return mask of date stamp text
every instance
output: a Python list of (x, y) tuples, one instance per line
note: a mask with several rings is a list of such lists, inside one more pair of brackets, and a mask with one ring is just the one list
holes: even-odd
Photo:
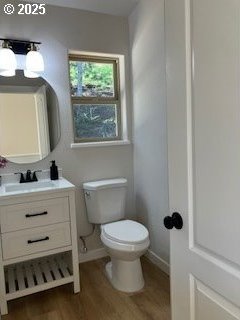
[(45, 4), (27, 3), (24, 4), (20, 3), (16, 6), (10, 3), (9, 3), (3, 6), (3, 8), (4, 14), (11, 15), (15, 13), (19, 15), (45, 15), (46, 13), (46, 6)]

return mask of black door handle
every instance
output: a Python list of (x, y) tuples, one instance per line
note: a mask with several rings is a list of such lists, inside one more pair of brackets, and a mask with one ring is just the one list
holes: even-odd
[(180, 214), (176, 212), (175, 212), (171, 215), (173, 216), (168, 216), (164, 218), (164, 226), (169, 230), (173, 229), (174, 227), (179, 230), (181, 230), (183, 227), (183, 220)]

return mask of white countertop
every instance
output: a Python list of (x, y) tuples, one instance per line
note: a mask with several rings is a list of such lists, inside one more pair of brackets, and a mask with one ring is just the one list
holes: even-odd
[[(59, 180), (56, 180), (42, 179), (37, 182), (34, 182), (35, 186), (39, 181), (40, 185), (41, 183), (50, 182), (51, 185), (46, 187), (46, 186), (39, 188), (33, 188), (33, 182), (31, 188), (31, 183), (26, 183), (22, 184), (18, 183), (12, 183), (2, 184), (0, 187), (0, 200), (2, 199), (6, 199), (14, 196), (29, 195), (35, 195), (43, 193), (56, 192), (74, 190), (75, 186), (63, 177), (60, 177)], [(6, 191), (6, 188), (18, 186), (19, 185), (21, 185), (27, 188), (26, 190), (16, 190), (9, 192)]]

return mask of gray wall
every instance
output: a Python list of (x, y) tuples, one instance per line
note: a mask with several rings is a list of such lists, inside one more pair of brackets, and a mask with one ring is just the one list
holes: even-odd
[(139, 220), (149, 228), (151, 240), (151, 250), (159, 257), (168, 263), (169, 259), (169, 233), (163, 228), (163, 217), (169, 213), (168, 202), (168, 178), (167, 155), (166, 103), (165, 57), (164, 30), (164, 0), (149, 0), (147, 1), (141, 1), (129, 18), (130, 32), (130, 44), (132, 52), (132, 74), (134, 121), (134, 183), (136, 202), (136, 211)]
[[(57, 147), (48, 158), (34, 165), (21, 166), (10, 164), (2, 173), (12, 172), (29, 169), (44, 169), (49, 168), (49, 161), (55, 158), (59, 167), (63, 168), (63, 175), (78, 187), (77, 194), (77, 204), (78, 234), (84, 235), (91, 231), (91, 227), (87, 222), (85, 208), (80, 187), (84, 181), (115, 177), (125, 177), (129, 180), (127, 207), (127, 212), (131, 217), (134, 213), (133, 188), (133, 161), (132, 146), (122, 146), (110, 147), (71, 149), (72, 137), (72, 126), (68, 70), (68, 49), (117, 54), (123, 54), (126, 58), (126, 70), (129, 70), (129, 52), (128, 21), (124, 18), (107, 15), (91, 13), (78, 10), (48, 6), (46, 16), (21, 16), (15, 14), (11, 16), (3, 14), (2, 5), (8, 1), (3, 0), (1, 4), (0, 17), (0, 37), (5, 37), (38, 41), (42, 42), (41, 49), (45, 62), (45, 71), (44, 76), (54, 89), (59, 99), (62, 135), (60, 142)], [(90, 250), (101, 246), (99, 236), (96, 234), (87, 241)], [(127, 102), (129, 131), (131, 131), (131, 106), (129, 96), (129, 91), (127, 91)], [(130, 89), (129, 75), (127, 75), (126, 87)], [(18, 1), (10, 1), (17, 6)]]

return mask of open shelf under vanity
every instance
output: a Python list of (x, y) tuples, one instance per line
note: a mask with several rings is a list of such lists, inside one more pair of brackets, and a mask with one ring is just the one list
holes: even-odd
[(27, 295), (38, 292), (58, 286), (73, 282), (73, 275), (71, 263), (70, 258), (70, 254), (65, 253), (32, 260), (19, 263), (12, 265), (5, 266), (5, 276), (6, 294), (6, 298), (8, 301), (14, 299)]

